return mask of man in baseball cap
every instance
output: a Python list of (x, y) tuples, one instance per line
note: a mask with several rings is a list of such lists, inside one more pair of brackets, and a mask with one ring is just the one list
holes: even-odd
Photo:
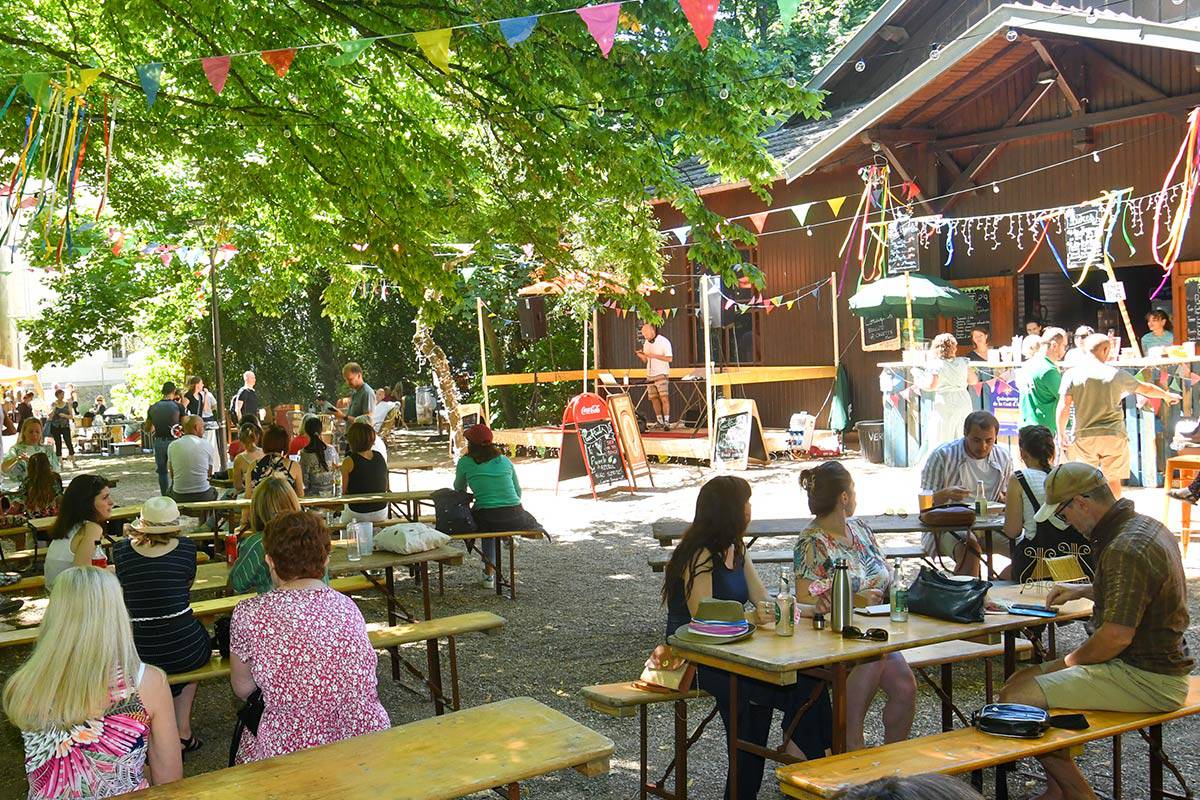
[[(1164, 712), (1180, 708), (1188, 697), (1188, 675), (1194, 664), (1184, 637), (1189, 625), (1185, 576), (1176, 537), (1156, 519), (1136, 512), (1132, 500), (1115, 498), (1103, 471), (1087, 464), (1069, 461), (1052, 469), (1045, 479), (1045, 501), (1034, 518), (1041, 523), (1055, 515), (1089, 539), (1098, 563), (1092, 584), (1057, 584), (1047, 593), (1046, 606), (1053, 607), (1078, 599), (1093, 600), (1093, 634), (1065, 657), (1017, 672), (1001, 691), (1001, 700), (1040, 707), (1131, 712)], [(1065, 749), (1039, 757), (1047, 775), (1049, 796), (1073, 798), (1096, 796)]]

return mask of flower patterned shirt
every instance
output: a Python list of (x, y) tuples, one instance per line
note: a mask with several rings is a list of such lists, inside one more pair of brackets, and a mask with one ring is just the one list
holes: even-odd
[(236, 759), (238, 763), (255, 761), (390, 728), (390, 719), (378, 699), (376, 674), (378, 657), (367, 636), (364, 619), (353, 600), (327, 587), (318, 589), (276, 590), (240, 602), (235, 609), (230, 628), (230, 650), (249, 666), (255, 683), (261, 689), (265, 707), (256, 736), (244, 732)]
[(150, 718), (135, 688), (127, 690), (119, 677), (112, 693), (112, 703), (100, 718), (89, 720), (68, 729), (50, 729), (38, 731), (22, 731), (29, 788), (28, 800), (99, 800), (146, 788), (150, 785), (143, 774), (149, 744)]
[(847, 520), (849, 541), (834, 540), (830, 534), (813, 524), (803, 532), (795, 545), (793, 560), (796, 578), (810, 581), (809, 593), (815, 597), (827, 593), (831, 587), (834, 564), (838, 559), (846, 559), (853, 594), (873, 590), (886, 593), (893, 578), (893, 572), (883, 555), (870, 528), (861, 520), (853, 518)]

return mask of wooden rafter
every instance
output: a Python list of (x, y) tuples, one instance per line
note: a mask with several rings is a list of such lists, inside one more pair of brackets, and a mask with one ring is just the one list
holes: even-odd
[(1056, 75), (1055, 84), (1075, 115), (1082, 116), (1087, 112), (1084, 106), (1086, 96), (1080, 86), (1073, 86), (1067, 74), (1067, 66), (1062, 58), (1051, 52), (1043, 41), (1029, 36), (1027, 40), (1047, 67), (1055, 71)]
[[(907, 115), (899, 122), (898, 127), (903, 128), (909, 127), (914, 121), (918, 119), (931, 107), (951, 96), (960, 88), (957, 82), (949, 82), (944, 89), (924, 102), (916, 109)], [(958, 100), (947, 111), (943, 112), (938, 116), (947, 117), (964, 106), (995, 90), (998, 82), (991, 81), (965, 97)], [(1017, 45), (1002, 49), (993, 55), (972, 71), (978, 75), (996, 63), (1010, 56)]]
[(1099, 50), (1090, 45), (1081, 43), (1079, 46), (1089, 59), (1099, 66), (1115, 80), (1126, 86), (1143, 100), (1158, 100), (1166, 97), (1165, 93), (1143, 79), (1135, 75), (1126, 68)]

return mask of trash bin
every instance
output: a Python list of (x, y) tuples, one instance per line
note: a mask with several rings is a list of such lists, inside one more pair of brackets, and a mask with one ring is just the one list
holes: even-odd
[(859, 435), (861, 449), (863, 454), (871, 464), (882, 464), (884, 460), (883, 438), (884, 432), (884, 425), (882, 420), (873, 420), (871, 421), (861, 421), (856, 423), (855, 427)]

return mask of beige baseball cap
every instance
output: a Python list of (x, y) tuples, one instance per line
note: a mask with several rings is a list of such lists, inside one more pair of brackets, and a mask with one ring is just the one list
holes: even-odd
[(1089, 492), (1108, 483), (1099, 469), (1081, 462), (1068, 462), (1054, 467), (1048, 474), (1044, 482), (1045, 501), (1035, 515), (1035, 521), (1042, 522), (1049, 521), (1061, 504), (1072, 498)]

